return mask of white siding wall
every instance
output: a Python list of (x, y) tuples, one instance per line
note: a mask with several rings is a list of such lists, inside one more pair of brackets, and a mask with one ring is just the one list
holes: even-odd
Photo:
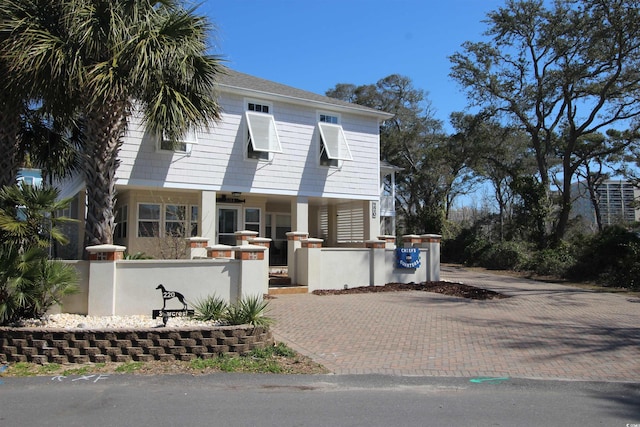
[[(120, 153), (121, 164), (117, 172), (118, 185), (136, 185), (158, 187), (204, 189), (219, 191), (235, 191), (256, 193), (361, 199), (377, 199), (379, 195), (379, 147), (378, 124), (376, 118), (341, 113), (341, 122), (353, 156), (354, 161), (343, 161), (341, 169), (323, 167), (319, 165), (319, 140), (317, 134), (317, 108), (272, 101), (272, 110), (282, 146), (283, 153), (275, 153), (271, 163), (245, 160), (245, 129), (243, 119), (245, 97), (223, 94), (220, 99), (224, 112), (222, 122), (205, 131), (198, 132), (198, 144), (193, 146), (191, 155), (157, 151), (154, 136), (145, 133), (139, 122), (132, 122)], [(330, 108), (320, 110), (326, 112), (331, 112)]]

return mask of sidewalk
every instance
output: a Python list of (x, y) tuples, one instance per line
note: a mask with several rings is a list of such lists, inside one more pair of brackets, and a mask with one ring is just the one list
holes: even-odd
[(331, 296), (297, 295), (281, 295), (271, 301), (269, 315), (277, 320), (273, 328), (277, 340), (310, 357), (336, 374), (359, 374), (372, 373), (400, 375), (474, 377), (478, 376), (640, 382), (640, 298), (617, 294), (597, 293), (570, 287), (484, 273), (471, 272), (455, 267), (443, 267), (441, 274), (443, 280), (454, 281), (498, 291), (513, 296), (502, 300), (476, 301), (419, 291)]

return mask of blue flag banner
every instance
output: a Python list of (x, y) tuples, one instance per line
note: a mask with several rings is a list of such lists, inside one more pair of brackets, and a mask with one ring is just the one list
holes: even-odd
[(420, 253), (419, 248), (396, 248), (396, 268), (408, 268), (415, 269), (420, 267)]

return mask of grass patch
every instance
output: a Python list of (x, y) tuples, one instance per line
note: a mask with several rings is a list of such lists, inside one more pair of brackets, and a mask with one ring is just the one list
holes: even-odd
[(115, 372), (120, 373), (133, 373), (133, 372), (141, 370), (144, 366), (144, 362), (126, 362), (116, 367)]
[(79, 365), (61, 365), (52, 363), (43, 365), (21, 362), (0, 365), (0, 377), (61, 376), (70, 377), (95, 374), (134, 374), (151, 375), (174, 374), (204, 374), (218, 372), (260, 373), (289, 374), (321, 374), (329, 372), (324, 368), (307, 357), (298, 354), (281, 342), (276, 345), (267, 347), (263, 349), (256, 349), (242, 356), (235, 356), (223, 355), (210, 359), (195, 359), (189, 362), (176, 361), (170, 362), (164, 362), (158, 361), (144, 362), (102, 363)]

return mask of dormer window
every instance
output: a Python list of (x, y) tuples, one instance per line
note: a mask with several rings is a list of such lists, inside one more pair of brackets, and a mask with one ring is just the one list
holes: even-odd
[(324, 166), (339, 167), (342, 160), (353, 160), (342, 126), (339, 123), (339, 117), (334, 115), (324, 114), (319, 115), (318, 127), (320, 138), (320, 164)]
[(270, 113), (271, 109), (270, 105), (261, 103), (249, 102), (245, 114), (247, 129), (246, 142), (247, 154), (247, 158), (259, 160), (270, 160), (271, 153), (281, 153), (282, 150), (274, 118)]

